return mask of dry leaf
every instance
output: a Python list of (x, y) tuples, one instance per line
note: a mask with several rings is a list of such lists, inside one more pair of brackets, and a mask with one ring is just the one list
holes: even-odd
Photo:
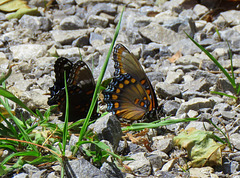
[(182, 55), (180, 51), (181, 50), (178, 51), (171, 57), (167, 59), (172, 63), (173, 63), (181, 57), (182, 57)]
[(192, 167), (201, 167), (206, 166), (221, 165), (222, 163), (222, 150), (225, 146), (219, 143), (215, 142), (213, 133), (209, 131), (205, 131), (197, 130), (195, 128), (191, 128), (182, 132), (177, 136), (173, 139), (175, 145), (179, 146), (186, 149), (188, 153), (188, 156), (192, 161), (188, 164)]

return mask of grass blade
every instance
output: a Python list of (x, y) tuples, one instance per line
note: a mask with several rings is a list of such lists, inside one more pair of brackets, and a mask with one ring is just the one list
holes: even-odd
[(236, 86), (234, 78), (231, 78), (231, 77), (228, 73), (215, 58), (202, 46), (199, 44), (185, 32), (185, 33), (195, 45), (199, 47), (209, 58), (213, 61), (224, 74), (230, 82), (234, 89), (236, 89)]
[(119, 32), (120, 28), (120, 26), (123, 14), (124, 8), (123, 8), (118, 24), (116, 28), (116, 30), (109, 50), (105, 61), (98, 79), (95, 90), (93, 96), (93, 97), (89, 110), (82, 128), (80, 132), (78, 144), (77, 142), (76, 147), (73, 152), (73, 156), (76, 152), (78, 147), (79, 147), (80, 143), (81, 139), (82, 140), (85, 133), (87, 129), (87, 126), (88, 124), (93, 111), (98, 98), (98, 96), (100, 88), (101, 83), (105, 73), (110, 56), (112, 52), (112, 50)]
[(1, 87), (0, 88), (0, 95), (9, 99), (16, 103), (20, 106), (25, 109), (36, 117), (37, 117), (37, 114), (36, 114), (23, 103), (14, 95), (12, 93)]
[(226, 97), (232, 98), (236, 100), (238, 99), (238, 98), (232, 95), (229, 95), (225, 93), (215, 91), (211, 91), (211, 93), (216, 94), (223, 96), (228, 96)]
[(142, 130), (146, 128), (157, 128), (157, 127), (169, 125), (178, 123), (185, 122), (194, 121), (198, 119), (199, 118), (186, 118), (184, 119), (173, 119), (175, 120), (171, 119), (162, 121), (159, 120), (159, 122), (153, 121), (155, 122), (147, 123), (139, 123), (133, 124), (130, 126), (129, 126), (122, 128), (122, 131), (127, 131)]

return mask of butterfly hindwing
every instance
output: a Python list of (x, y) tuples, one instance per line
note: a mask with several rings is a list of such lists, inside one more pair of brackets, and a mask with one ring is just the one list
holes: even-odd
[(142, 118), (151, 106), (151, 102), (149, 96), (145, 91), (142, 85), (135, 79), (129, 74), (121, 74), (113, 79), (109, 86), (107, 90), (104, 91), (105, 101), (106, 101), (108, 105), (108, 109), (107, 110), (114, 112), (117, 116), (118, 117), (131, 120), (138, 120)]

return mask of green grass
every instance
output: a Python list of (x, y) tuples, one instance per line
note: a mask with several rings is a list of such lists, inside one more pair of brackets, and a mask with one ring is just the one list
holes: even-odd
[(235, 96), (231, 95), (228, 95), (225, 93), (213, 91), (211, 92), (213, 93), (229, 97), (234, 98), (236, 100), (238, 100), (238, 96), (240, 91), (240, 85), (235, 83), (235, 77), (233, 67), (232, 57), (232, 53), (228, 42), (227, 42), (229, 49), (229, 56), (231, 63), (231, 74), (229, 74), (225, 68), (216, 60), (204, 47), (199, 44), (190, 36), (186, 33), (186, 34), (190, 40), (204, 52), (217, 66), (226, 77), (231, 84), (235, 92)]
[[(238, 84), (236, 84), (235, 79), (234, 71), (233, 67), (232, 54), (230, 46), (228, 42), (226, 42), (228, 45), (228, 51), (231, 64), (231, 74), (228, 73), (226, 69), (224, 69), (224, 67), (202, 46), (196, 42), (193, 38), (186, 33), (186, 34), (190, 40), (204, 52), (217, 66), (226, 77), (231, 84), (235, 92), (234, 95), (230, 95), (222, 92), (215, 91), (211, 91), (211, 93), (220, 95), (235, 99), (238, 104), (239, 99), (240, 85)], [(215, 139), (219, 141), (224, 144), (227, 144), (231, 151), (232, 149), (232, 147), (228, 137), (223, 131), (219, 128), (209, 119), (208, 120), (216, 129), (220, 131), (223, 136), (224, 136), (226, 141), (223, 140), (215, 135)], [(216, 31), (220, 39), (220, 34), (218, 30), (216, 28)]]

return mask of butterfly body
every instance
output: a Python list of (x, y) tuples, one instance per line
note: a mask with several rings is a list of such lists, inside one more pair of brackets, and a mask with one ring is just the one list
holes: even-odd
[(129, 50), (121, 44), (117, 44), (114, 49), (113, 56), (115, 70), (114, 75), (115, 76), (105, 91), (103, 91), (104, 97), (104, 101), (108, 104), (107, 110), (112, 112), (119, 118), (123, 118), (129, 120), (139, 120), (148, 115), (155, 115), (150, 113), (156, 113), (157, 108), (158, 106), (156, 96), (154, 92), (153, 88), (149, 80), (139, 62)]
[[(61, 57), (57, 59), (55, 63), (54, 68), (56, 80), (53, 87), (50, 88), (51, 97), (48, 100), (48, 104), (51, 105), (57, 104), (60, 111), (65, 115), (66, 105), (66, 96), (64, 82), (64, 71), (66, 71), (66, 79), (68, 88), (69, 104), (69, 121), (76, 121), (82, 118), (85, 118), (88, 112), (92, 99), (93, 93), (95, 89), (95, 82), (91, 71), (87, 65), (84, 61), (78, 61), (74, 64), (66, 58)], [(96, 110), (98, 106), (96, 106), (93, 113), (93, 116), (96, 116), (97, 114)]]

